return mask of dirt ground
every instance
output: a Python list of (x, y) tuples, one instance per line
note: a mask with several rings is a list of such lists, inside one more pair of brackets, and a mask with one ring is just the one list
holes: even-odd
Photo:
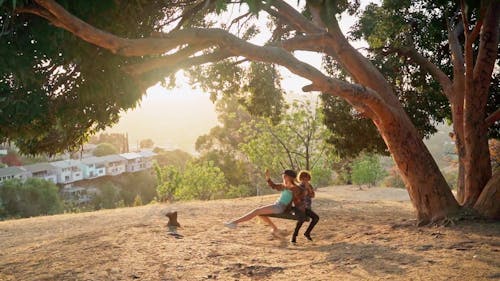
[[(309, 242), (300, 234), (297, 245), (289, 244), (289, 237), (281, 239), (272, 237), (267, 226), (255, 219), (232, 229), (224, 228), (223, 222), (243, 214), (257, 206), (274, 202), (277, 195), (205, 202), (187, 202), (171, 204), (159, 204), (86, 213), (51, 216), (0, 222), (0, 280), (303, 280), (500, 280), (500, 222), (461, 223), (448, 227), (416, 227), (414, 213), (405, 190), (386, 188), (359, 188), (348, 186), (337, 186), (319, 189), (312, 206), (320, 216), (320, 221), (312, 235), (315, 242)], [(178, 236), (167, 234), (165, 212), (178, 210), (178, 219), (182, 226)], [(293, 230), (294, 221), (272, 219), (281, 229)]]

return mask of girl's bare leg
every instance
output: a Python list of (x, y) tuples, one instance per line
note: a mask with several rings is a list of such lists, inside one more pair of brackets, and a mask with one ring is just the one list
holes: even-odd
[(255, 217), (256, 216), (270, 214), (274, 213), (274, 209), (273, 205), (267, 205), (269, 206), (265, 206), (255, 209), (241, 217), (231, 222), (235, 224), (236, 224), (247, 221)]
[(269, 217), (263, 216), (259, 216), (259, 218), (270, 226), (271, 226), (273, 232), (277, 232), (278, 230), (277, 226), (273, 223)]

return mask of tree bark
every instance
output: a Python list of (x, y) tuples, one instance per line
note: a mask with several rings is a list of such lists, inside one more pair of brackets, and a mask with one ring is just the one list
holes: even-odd
[[(475, 66), (472, 68), (473, 57), (466, 60), (469, 65), (467, 65), (464, 110), (464, 135), (466, 151), (465, 166), (465, 197), (464, 206), (473, 207), (491, 176), (492, 175), (488, 143), (486, 115), (486, 108), (491, 77), (498, 51), (499, 24), (500, 22), (500, 2), (496, 1), (491, 1), (481, 26), (479, 49)], [(477, 28), (476, 33), (466, 34), (466, 49), (470, 49), (469, 54), (472, 57), (472, 41), (477, 34)], [(471, 40), (467, 40), (470, 36)]]
[(500, 170), (497, 171), (488, 182), (475, 204), (474, 209), (478, 211), (482, 215), (485, 217), (500, 220)]
[(376, 124), (390, 151), (400, 171), (410, 196), (412, 202), (417, 212), (417, 217), (419, 225), (432, 223), (454, 215), (459, 210), (459, 206), (432, 156), (422, 141), (418, 133), (404, 112), (401, 113), (405, 116), (400, 116), (388, 124)]

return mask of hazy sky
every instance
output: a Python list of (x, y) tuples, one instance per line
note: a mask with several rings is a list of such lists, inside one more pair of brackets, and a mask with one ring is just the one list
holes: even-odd
[[(149, 88), (138, 107), (123, 113), (118, 124), (106, 130), (105, 132), (128, 133), (131, 149), (135, 148), (140, 140), (149, 138), (153, 140), (156, 146), (164, 147), (172, 149), (179, 148), (191, 153), (195, 152), (194, 145), (198, 136), (208, 133), (210, 129), (217, 125), (217, 117), (214, 105), (209, 99), (209, 95), (198, 90), (192, 89), (183, 77), (182, 72), (177, 74), (179, 87), (171, 90), (165, 89), (159, 85)], [(281, 73), (283, 78), (282, 85), (287, 93), (294, 93), (294, 96), (305, 96), (310, 94), (302, 93), (301, 87), (308, 84), (308, 80), (301, 78), (282, 68)], [(321, 55), (307, 52), (295, 52), (298, 58), (316, 67), (321, 67)], [(340, 23), (343, 30), (347, 31), (354, 24), (355, 18), (343, 16)], [(364, 42), (355, 42), (355, 47), (365, 46)], [(362, 6), (374, 1), (362, 1)]]

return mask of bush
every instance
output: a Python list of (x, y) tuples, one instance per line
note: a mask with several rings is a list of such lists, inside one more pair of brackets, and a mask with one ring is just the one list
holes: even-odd
[(225, 198), (237, 198), (246, 197), (254, 195), (256, 195), (256, 189), (245, 185), (240, 185), (238, 186), (230, 186), (227, 192), (225, 192), (224, 197)]
[(156, 180), (157, 180), (156, 192), (158, 196), (159, 201), (163, 202), (167, 201), (171, 202), (175, 200), (174, 196), (176, 191), (181, 185), (181, 173), (178, 168), (174, 167), (175, 166), (169, 165), (161, 168), (159, 164), (155, 163)]
[(142, 200), (140, 195), (137, 194), (134, 200), (134, 202), (133, 206), (142, 206), (143, 204)]
[(61, 213), (63, 209), (61, 201), (58, 194), (58, 188), (53, 182), (37, 178), (30, 178), (24, 182), (17, 179), (5, 181), (1, 187), (0, 185), (0, 214), (3, 218), (12, 217), (28, 217)]
[(368, 184), (368, 186), (373, 186), (377, 184), (377, 182), (384, 178), (387, 174), (380, 164), (378, 156), (373, 154), (362, 154), (353, 162), (352, 166), (352, 172), (351, 176), (352, 178), (352, 182), (359, 185)]
[(226, 181), (223, 172), (218, 167), (214, 166), (213, 162), (209, 161), (210, 162), (198, 163), (188, 163), (182, 175), (179, 188), (176, 189), (175, 196), (180, 199), (187, 200), (191, 200), (195, 199), (202, 200), (206, 200), (222, 198), (227, 190)]
[(94, 149), (93, 154), (95, 156), (102, 156), (114, 154), (118, 154), (119, 153), (119, 149), (114, 146), (113, 144), (107, 143), (101, 143)]
[(321, 166), (317, 166), (312, 169), (311, 173), (312, 175), (312, 179), (311, 183), (315, 188), (327, 186), (332, 184), (333, 182), (332, 176), (332, 172), (330, 168), (320, 167)]
[(111, 209), (117, 207), (120, 201), (124, 202), (123, 201), (116, 186), (115, 187), (112, 183), (108, 182), (103, 185), (98, 189), (100, 189), (100, 193), (96, 195), (93, 199), (93, 203), (95, 207), (96, 210), (103, 209)]

